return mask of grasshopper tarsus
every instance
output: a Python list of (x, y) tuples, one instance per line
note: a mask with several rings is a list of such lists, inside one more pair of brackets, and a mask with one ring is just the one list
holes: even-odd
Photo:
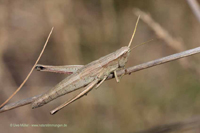
[(57, 113), (59, 111), (57, 110), (55, 111), (50, 111), (50, 114), (53, 115)]

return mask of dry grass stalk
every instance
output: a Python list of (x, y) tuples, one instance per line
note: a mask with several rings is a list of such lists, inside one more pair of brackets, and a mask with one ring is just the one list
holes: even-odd
[(38, 63), (45, 49), (49, 39), (52, 33), (53, 29), (54, 28), (52, 28), (48, 36), (46, 41), (40, 54), (32, 68), (29, 73), (25, 79), (22, 83), (12, 95), (2, 104), (1, 104), (0, 108), (1, 108), (6, 104), (8, 103), (10, 99), (12, 99), (13, 96), (16, 95), (17, 92), (20, 91), (20, 90), (26, 82), (32, 73), (35, 67)]

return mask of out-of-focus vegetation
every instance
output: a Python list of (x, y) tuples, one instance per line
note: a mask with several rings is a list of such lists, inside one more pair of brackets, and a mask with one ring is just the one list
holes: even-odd
[[(0, 0), (0, 89), (0, 101), (1, 103), (10, 96), (21, 83), (30, 70), (43, 46), (51, 27), (55, 28), (45, 52), (39, 64), (57, 65), (86, 64), (114, 51), (119, 48), (128, 44), (137, 18), (134, 14), (134, 8), (138, 8), (150, 14), (155, 21), (168, 31), (171, 36), (178, 38), (183, 42), (186, 49), (194, 48), (200, 45), (200, 25), (186, 1), (182, 0), (94, 0), (58, 0), (30, 1), (18, 0), (14, 1)], [(49, 133), (62, 130), (79, 133), (85, 132), (89, 133), (98, 132), (108, 133), (113, 132), (117, 133), (138, 131), (158, 125), (173, 122), (180, 121), (191, 117), (200, 115), (200, 75), (190, 69), (185, 68), (177, 60), (170, 63), (141, 71), (128, 76), (123, 77), (119, 84), (114, 80), (106, 81), (98, 90), (94, 90), (85, 97), (72, 104), (53, 116), (49, 115), (49, 111), (74, 96), (77, 92), (62, 97), (40, 108), (32, 110), (30, 105), (15, 109), (1, 114), (0, 128), (2, 132), (31, 132), (38, 133), (47, 132)], [(22, 89), (10, 102), (33, 96), (45, 92), (67, 76), (66, 75), (38, 72), (35, 71)], [(127, 67), (169, 55), (177, 52), (160, 38), (150, 44), (136, 49), (131, 53)], [(136, 35), (134, 39), (134, 45), (138, 44), (153, 38), (157, 38), (156, 34), (151, 29), (146, 23), (140, 20)], [(68, 124), (67, 128), (33, 128), (30, 124)], [(191, 61), (195, 63), (194, 67), (198, 68), (200, 63), (200, 54), (187, 58)], [(20, 124), (22, 123), (29, 124), (29, 127), (23, 128), (12, 128), (9, 124)], [(187, 131), (189, 133), (200, 132), (197, 130)]]

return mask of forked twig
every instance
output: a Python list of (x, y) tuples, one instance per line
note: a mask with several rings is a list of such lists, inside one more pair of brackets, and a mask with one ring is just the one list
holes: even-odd
[(52, 33), (53, 29), (53, 26), (48, 36), (46, 41), (40, 54), (32, 68), (29, 73), (25, 79), (22, 83), (12, 95), (2, 104), (1, 104), (0, 108), (1, 108), (6, 104), (7, 104), (10, 99), (21, 89), (28, 79), (32, 73), (35, 67), (38, 63), (45, 49), (49, 39)]
[[(155, 66), (169, 62), (175, 60), (185, 57), (190, 56), (195, 54), (200, 53), (200, 47), (199, 47), (192, 49), (188, 50), (178, 53), (168, 56), (155, 60), (151, 61), (145, 63), (130, 67), (129, 68), (118, 71), (117, 74), (119, 76), (126, 74), (130, 74), (134, 72), (149, 68)], [(3, 112), (16, 108), (22, 106), (32, 103), (35, 99), (41, 96), (41, 94), (30, 98), (29, 98), (18, 101), (4, 106), (4, 107), (0, 109), (0, 113)], [(111, 79), (114, 78), (114, 75), (112, 74), (111, 73), (107, 79)]]

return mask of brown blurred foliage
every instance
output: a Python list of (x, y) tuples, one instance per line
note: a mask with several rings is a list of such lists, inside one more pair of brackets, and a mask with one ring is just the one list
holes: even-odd
[[(200, 26), (198, 21), (192, 12), (186, 1), (180, 0), (112, 0), (42, 0), (32, 0), (28, 1), (22, 0), (0, 0), (0, 97), (0, 102), (5, 101), (21, 83), (28, 73), (35, 61), (42, 47), (51, 28), (55, 28), (45, 52), (42, 57), (39, 64), (54, 65), (86, 64), (119, 48), (128, 44), (130, 38), (137, 18), (133, 13), (133, 9), (137, 8), (151, 14), (152, 18), (173, 36), (179, 38), (184, 43), (184, 47), (188, 49), (199, 46), (200, 42)], [(67, 107), (54, 116), (49, 115), (49, 111), (75, 95), (76, 92), (72, 94), (64, 96), (40, 108), (32, 110), (29, 105), (0, 114), (1, 116), (0, 126), (1, 132), (32, 132), (36, 133), (62, 131), (81, 133), (105, 132), (106, 133), (115, 132), (117, 133), (138, 131), (158, 125), (182, 120), (193, 116), (200, 115), (200, 91), (199, 76), (189, 69), (186, 69), (176, 61), (152, 68), (123, 77), (120, 83), (113, 80), (105, 82), (98, 90), (94, 90), (87, 96)], [(22, 89), (10, 102), (33, 96), (45, 92), (67, 76), (58, 74), (37, 72), (35, 71)], [(136, 49), (131, 53), (127, 67), (162, 57), (176, 52), (161, 39), (155, 41), (150, 44)], [(138, 44), (153, 38), (157, 38), (156, 34), (141, 20), (134, 40), (134, 45)], [(18, 128), (10, 127), (10, 124), (22, 124), (68, 124), (67, 128), (34, 128), (30, 126), (25, 128), (20, 127)], [(199, 55), (187, 58), (196, 64), (195, 68), (199, 66)], [(200, 132), (196, 129), (191, 131), (184, 131), (188, 133)]]

